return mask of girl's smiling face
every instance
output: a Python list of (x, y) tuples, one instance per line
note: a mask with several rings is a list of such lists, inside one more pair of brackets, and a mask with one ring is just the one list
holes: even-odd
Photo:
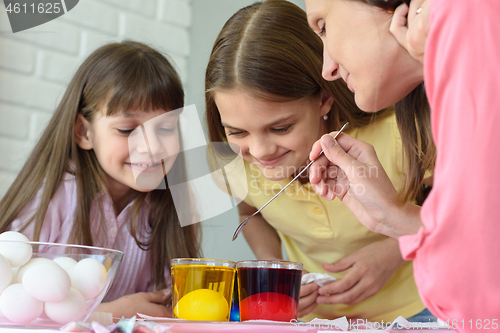
[[(179, 111), (154, 110), (146, 112), (141, 110), (133, 110), (107, 117), (105, 110), (101, 110), (91, 124), (86, 124), (86, 132), (84, 138), (79, 140), (79, 146), (84, 149), (93, 149), (100, 164), (107, 176), (108, 189), (113, 197), (119, 197), (127, 195), (132, 189), (143, 192), (151, 191), (157, 187), (163, 178), (173, 165), (179, 151), (179, 138), (178, 125)], [(80, 123), (86, 123), (81, 118)]]
[(308, 156), (313, 144), (325, 133), (324, 121), (322, 117), (329, 112), (333, 101), (332, 97), (319, 98), (315, 100), (305, 99), (283, 102), (271, 102), (256, 98), (239, 90), (235, 89), (227, 91), (216, 91), (214, 97), (228, 142), (236, 144), (240, 147), (243, 157), (246, 161), (255, 165), (263, 174), (267, 178), (275, 181), (285, 179), (297, 173), (301, 167), (305, 166), (308, 160)]
[(350, 90), (355, 93), (355, 101), (359, 108), (365, 111), (376, 111), (390, 106), (402, 99), (420, 84), (423, 80), (423, 68), (421, 63), (411, 57), (407, 51), (399, 44), (389, 30), (392, 14), (382, 9), (358, 0), (306, 0), (306, 5), (309, 24), (322, 40), (324, 45), (323, 76), (326, 80), (332, 81), (341, 78), (346, 82)]

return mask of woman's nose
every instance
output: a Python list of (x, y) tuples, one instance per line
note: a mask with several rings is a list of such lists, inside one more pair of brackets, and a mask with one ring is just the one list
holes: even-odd
[(323, 54), (323, 62), (322, 75), (325, 80), (330, 81), (334, 81), (342, 77), (340, 76), (339, 71), (339, 65), (331, 58), (325, 44)]

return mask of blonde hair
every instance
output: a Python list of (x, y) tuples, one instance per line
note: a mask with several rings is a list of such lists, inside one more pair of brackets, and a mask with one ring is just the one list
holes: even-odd
[[(43, 222), (50, 202), (66, 172), (74, 174), (76, 179), (77, 201), (74, 226), (70, 241), (75, 244), (94, 245), (90, 228), (90, 212), (91, 204), (102, 190), (107, 192), (104, 172), (99, 163), (93, 150), (85, 150), (78, 147), (75, 137), (75, 123), (79, 113), (91, 124), (102, 103), (107, 103), (107, 116), (133, 109), (152, 110), (156, 109), (173, 110), (183, 107), (184, 95), (180, 79), (168, 60), (157, 51), (141, 43), (129, 41), (104, 45), (91, 54), (78, 69), (68, 86), (64, 95), (42, 136), (16, 179), (0, 203), (0, 232), (7, 230), (12, 222), (30, 200), (42, 189), (40, 205), (34, 214), (24, 226), (34, 223), (34, 241), (39, 240)], [(181, 228), (166, 177), (167, 190), (154, 190), (149, 193), (138, 193), (133, 205), (130, 226), (131, 233), (137, 243), (142, 249), (151, 251), (152, 265), (151, 269), (152, 281), (158, 290), (165, 287), (165, 270), (170, 268), (170, 259), (177, 257), (195, 257), (200, 255), (199, 234), (193, 225)], [(138, 214), (147, 196), (151, 207), (148, 215), (147, 226), (138, 225)], [(178, 157), (171, 170), (177, 173), (176, 177), (185, 176), (185, 167), (183, 157)], [(151, 230), (143, 235), (139, 230)]]

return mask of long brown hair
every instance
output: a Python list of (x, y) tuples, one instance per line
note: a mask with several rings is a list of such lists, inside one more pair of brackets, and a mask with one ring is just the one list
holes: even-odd
[[(397, 123), (401, 134), (406, 175), (403, 182), (399, 197), (400, 203), (415, 199), (419, 202), (423, 202), (422, 193), (424, 176), (426, 172), (433, 172), (437, 153), (432, 136), (430, 120), (430, 109), (425, 92), (424, 83), (422, 83), (409, 94), (395, 105)], [(388, 11), (394, 11), (397, 7), (403, 3), (409, 4), (411, 0), (356, 0), (381, 8)]]
[[(74, 174), (76, 179), (77, 197), (75, 220), (70, 241), (76, 244), (93, 245), (92, 233), (90, 227), (90, 207), (101, 191), (107, 192), (104, 172), (99, 163), (93, 150), (84, 150), (77, 146), (75, 138), (75, 123), (79, 113), (91, 124), (102, 104), (107, 102), (107, 116), (134, 109), (149, 110), (173, 110), (183, 107), (184, 95), (180, 79), (168, 60), (154, 49), (138, 42), (124, 41), (103, 46), (91, 54), (79, 68), (69, 84), (63, 97), (41, 138), (14, 182), (0, 203), (0, 232), (7, 230), (12, 222), (28, 202), (42, 189), (40, 205), (34, 215), (26, 222), (25, 227), (34, 222), (34, 241), (39, 240), (43, 222), (50, 202), (66, 172)], [(142, 249), (151, 251), (152, 265), (151, 270), (152, 282), (157, 290), (165, 287), (165, 270), (170, 268), (170, 259), (177, 257), (196, 257), (200, 255), (200, 235), (193, 225), (181, 228), (166, 177), (167, 190), (154, 190), (149, 193), (138, 193), (132, 208), (130, 231), (136, 242)], [(148, 215), (147, 226), (138, 225), (138, 215), (147, 196), (150, 208)], [(185, 175), (184, 159), (180, 156), (171, 168), (174, 173)], [(146, 235), (139, 230), (148, 230)]]
[(366, 113), (357, 108), (353, 94), (342, 80), (331, 82), (324, 80), (321, 75), (323, 46), (320, 38), (310, 29), (305, 12), (295, 4), (282, 0), (270, 0), (260, 3), (256, 3), (241, 9), (228, 20), (221, 31), (214, 44), (206, 72), (205, 83), (206, 112), (209, 137), (210, 142), (228, 141), (214, 99), (214, 92), (220, 90), (241, 89), (263, 100), (278, 101), (290, 101), (305, 98), (320, 98), (323, 90), (335, 99), (325, 124), (328, 131), (338, 130), (345, 122), (349, 122), (349, 129), (366, 126), (377, 118), (391, 114), (392, 110), (385, 110), (375, 114)]

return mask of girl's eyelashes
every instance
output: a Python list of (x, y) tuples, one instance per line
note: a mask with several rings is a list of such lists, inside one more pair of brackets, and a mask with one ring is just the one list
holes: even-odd
[[(270, 130), (274, 133), (279, 134), (285, 134), (291, 131), (292, 127), (292, 125), (288, 125), (288, 126), (280, 128), (273, 128)], [(235, 131), (225, 130), (227, 131), (226, 134), (228, 136), (242, 136), (242, 135), (247, 132), (242, 130), (240, 131)]]
[(127, 129), (129, 130), (121, 129), (117, 129), (117, 131), (121, 134), (128, 135), (135, 129)]
[(236, 136), (241, 135), (246, 131), (230, 131), (228, 130), (226, 135), (229, 136)]
[(290, 132), (292, 128), (292, 125), (291, 125), (281, 128), (277, 128), (271, 130), (276, 133), (283, 134)]
[[(160, 134), (164, 134), (165, 135), (175, 132), (176, 128), (176, 127), (171, 128), (165, 127), (158, 127), (157, 130)], [(133, 133), (138, 127), (131, 129), (117, 129), (118, 132), (123, 135), (129, 135)]]
[(176, 127), (171, 128), (161, 127), (157, 129), (158, 131), (163, 133), (166, 134), (173, 133), (176, 129)]

